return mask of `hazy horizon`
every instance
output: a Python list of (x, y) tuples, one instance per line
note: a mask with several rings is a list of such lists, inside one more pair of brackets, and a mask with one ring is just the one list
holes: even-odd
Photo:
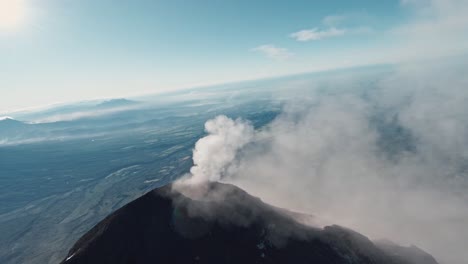
[(385, 1), (381, 2), (362, 0), (345, 3), (338, 1), (315, 3), (296, 1), (291, 3), (264, 1), (239, 1), (235, 3), (159, 1), (155, 2), (135, 2), (115, 5), (108, 1), (67, 1), (1, 0), (0, 8), (0, 111), (4, 112), (62, 102), (79, 101), (96, 98), (125, 97), (178, 90), (179, 89), (271, 77), (365, 65), (405, 63), (425, 59), (466, 54), (468, 41), (466, 31), (468, 22), (464, 15), (468, 9), (466, 1), (418, 0)]

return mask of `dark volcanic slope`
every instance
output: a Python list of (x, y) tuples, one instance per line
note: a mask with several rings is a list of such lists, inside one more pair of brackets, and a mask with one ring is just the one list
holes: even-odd
[(393, 246), (378, 246), (362, 235), (350, 230), (337, 226), (330, 226), (323, 229), (308, 227), (297, 222), (292, 218), (293, 214), (266, 204), (235, 186), (211, 182), (207, 195), (216, 199), (193, 200), (167, 186), (156, 189), (116, 211), (93, 228), (76, 243), (62, 263), (101, 263), (252, 263), (354, 263), (364, 264), (368, 263), (391, 264), (432, 264), (437, 263), (430, 255), (419, 250), (413, 252), (413, 248)]

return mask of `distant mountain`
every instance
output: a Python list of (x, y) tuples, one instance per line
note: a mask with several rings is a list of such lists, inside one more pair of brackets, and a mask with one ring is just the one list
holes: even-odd
[(123, 207), (107, 217), (78, 240), (62, 263), (66, 264), (77, 263), (208, 263), (327, 263), (342, 264), (348, 263), (363, 264), (437, 264), (432, 256), (416, 248), (399, 246), (386, 244), (382, 246), (371, 241), (366, 237), (349, 229), (334, 225), (323, 228), (315, 228), (300, 223), (295, 219), (302, 218), (306, 219), (312, 217), (295, 213), (265, 204), (259, 199), (232, 185), (211, 182), (207, 187), (209, 196), (218, 198), (190, 198), (170, 185), (156, 189)]
[(23, 123), (23, 122), (16, 120), (10, 117), (0, 117), (0, 124), (16, 124)]
[(124, 98), (121, 98), (117, 99), (113, 99), (105, 101), (102, 102), (96, 105), (96, 107), (101, 108), (113, 108), (129, 106), (134, 105), (140, 103), (137, 101), (129, 100)]
[(28, 124), (22, 122), (9, 117), (3, 117), (5, 118), (0, 118), (0, 135), (4, 133), (14, 133), (19, 132), (28, 127)]
[(15, 113), (15, 117), (35, 123), (47, 123), (61, 121), (67, 121), (85, 118), (89, 118), (98, 115), (112, 114), (114, 110), (119, 111), (136, 106), (142, 102), (120, 98), (119, 99), (99, 100), (79, 102), (56, 106), (41, 110), (32, 112)]
[(26, 139), (28, 138), (41, 136), (40, 129), (37, 129), (35, 125), (26, 123), (8, 117), (6, 118), (0, 119), (0, 146), (6, 142), (11, 142)]

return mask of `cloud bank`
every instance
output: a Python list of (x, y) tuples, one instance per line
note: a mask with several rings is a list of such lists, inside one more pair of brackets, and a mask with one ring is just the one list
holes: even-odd
[(405, 60), (411, 59), (416, 57), (425, 58), (437, 56), (448, 56), (461, 53), (466, 53), (468, 46), (468, 18), (466, 15), (468, 11), (468, 1), (464, 0), (403, 0), (402, 6), (412, 11), (414, 15), (414, 19), (409, 23), (393, 28), (388, 34), (390, 37), (402, 40), (403, 44), (400, 50), (400, 54), (399, 58)]

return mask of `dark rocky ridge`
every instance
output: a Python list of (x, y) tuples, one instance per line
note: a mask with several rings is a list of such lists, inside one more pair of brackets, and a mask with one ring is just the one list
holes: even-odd
[(216, 196), (216, 199), (207, 198), (202, 200), (194, 200), (173, 189), (171, 185), (155, 189), (111, 214), (78, 240), (62, 263), (114, 263), (275, 263), (328, 263), (343, 264), (347, 263), (366, 264), (436, 264), (435, 259), (425, 252), (414, 247), (402, 247), (388, 243), (374, 243), (364, 236), (349, 229), (334, 225), (323, 228), (315, 228), (301, 224), (295, 220), (298, 214), (268, 205), (231, 184), (211, 183), (207, 187), (209, 196)]

